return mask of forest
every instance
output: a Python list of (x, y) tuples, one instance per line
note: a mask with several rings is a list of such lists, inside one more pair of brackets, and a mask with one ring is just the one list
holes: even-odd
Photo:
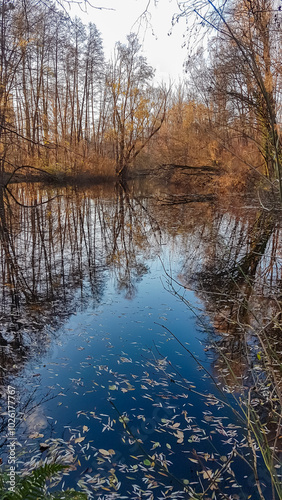
[(134, 174), (144, 170), (148, 172), (168, 165), (180, 167), (214, 166), (220, 176), (217, 183), (220, 188), (227, 192), (237, 186), (238, 190), (261, 184), (272, 191), (281, 191), (281, 5), (271, 0), (249, 1), (233, 1), (221, 6), (208, 1), (181, 2), (173, 23), (180, 17), (189, 18), (189, 37), (196, 36), (201, 39), (189, 49), (186, 64), (186, 79), (169, 87), (154, 82), (154, 71), (142, 54), (142, 48), (135, 33), (128, 34), (125, 45), (117, 41), (111, 61), (105, 60), (101, 35), (93, 22), (85, 26), (79, 18), (71, 19), (58, 3), (29, 0), (24, 2), (3, 0), (1, 10), (1, 171), (6, 182), (8, 173), (25, 173), (28, 166), (44, 170), (56, 176), (100, 176), (105, 177), (126, 176), (129, 168)]
[[(185, 72), (181, 81), (160, 82), (144, 53), (139, 29), (128, 33), (125, 43), (117, 40), (110, 58), (105, 57), (103, 37), (95, 24), (95, 9), (107, 8), (86, 0), (0, 0), (0, 500), (74, 499), (79, 500), (282, 500), (282, 290), (282, 0), (178, 0), (170, 28), (185, 20)], [(150, 8), (162, 9), (162, 1), (149, 0), (139, 20), (150, 30)], [(89, 25), (71, 13), (75, 6), (92, 12)]]

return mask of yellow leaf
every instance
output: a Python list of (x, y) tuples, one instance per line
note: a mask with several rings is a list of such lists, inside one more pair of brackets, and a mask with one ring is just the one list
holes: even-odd
[(45, 436), (43, 434), (35, 433), (28, 436), (30, 437), (28, 438), (32, 439), (41, 438)]
[(78, 437), (80, 438), (76, 438), (74, 441), (75, 443), (79, 443), (83, 441), (85, 438), (86, 437)]
[(111, 455), (112, 454), (108, 451), (104, 449), (99, 449), (99, 451), (102, 455), (107, 456)]
[(180, 423), (174, 423), (171, 427), (174, 429), (179, 427), (180, 425)]
[(213, 477), (213, 473), (212, 470), (208, 469), (205, 471), (203, 471), (203, 478), (206, 479), (210, 479)]

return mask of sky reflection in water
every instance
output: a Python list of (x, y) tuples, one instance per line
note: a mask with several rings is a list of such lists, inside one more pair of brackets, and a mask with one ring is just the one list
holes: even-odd
[[(238, 421), (230, 409), (219, 402), (220, 398), (236, 407), (232, 394), (220, 393), (204, 369), (215, 375), (215, 356), (206, 346), (219, 337), (208, 323), (208, 316), (204, 312), (203, 289), (196, 294), (175, 284), (180, 297), (172, 293), (167, 273), (179, 282), (189, 284), (197, 273), (222, 259), (222, 240), (231, 236), (234, 247), (230, 248), (229, 259), (244, 258), (251, 219), (241, 222), (239, 217), (218, 212), (206, 204), (183, 207), (164, 207), (145, 197), (133, 198), (120, 190), (107, 197), (76, 191), (53, 202), (53, 207), (35, 208), (38, 223), (46, 237), (41, 238), (25, 216), (25, 224), (14, 238), (18, 265), (28, 279), (32, 277), (28, 268), (23, 265), (22, 245), (30, 244), (28, 258), (33, 251), (38, 269), (33, 273), (33, 284), (44, 305), (33, 312), (23, 303), (17, 317), (24, 317), (23, 335), (30, 338), (32, 346), (27, 351), (24, 369), (17, 371), (11, 379), (21, 394), (21, 407), (30, 396), (31, 402), (25, 410), (26, 418), (19, 429), (20, 437), (33, 459), (62, 456), (73, 468), (64, 479), (66, 487), (76, 486), (79, 480), (95, 497), (114, 494), (113, 498), (137, 498), (141, 488), (157, 499), (161, 491), (185, 499), (185, 493), (176, 493), (189, 483), (199, 491), (199, 476), (204, 490), (213, 472), (219, 480), (216, 484), (234, 498), (257, 498), (253, 476), (236, 461), (232, 467), (237, 473), (237, 480), (224, 464), (230, 459), (235, 439), (243, 453), (249, 454), (244, 435), (238, 428)], [(241, 249), (234, 244), (241, 238)], [(190, 308), (180, 299), (183, 294)], [(36, 320), (40, 334), (36, 336)], [(199, 363), (183, 347), (190, 350)], [(27, 196), (23, 189), (18, 196)], [(46, 450), (38, 449), (45, 442)], [(42, 196), (52, 196), (47, 190)], [(33, 331), (28, 331), (29, 320)], [(242, 233), (246, 241), (242, 245)], [(209, 489), (206, 498), (213, 493)], [(179, 344), (173, 335), (184, 345)]]

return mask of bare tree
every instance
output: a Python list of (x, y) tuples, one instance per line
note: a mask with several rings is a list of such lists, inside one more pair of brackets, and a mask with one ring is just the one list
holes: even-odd
[(233, 1), (189, 0), (179, 3), (181, 11), (180, 16), (189, 16), (194, 19), (194, 27), (202, 33), (214, 35), (213, 47), (215, 56), (213, 60), (213, 78), (208, 84), (211, 90), (215, 90), (215, 95), (219, 96), (219, 89), (221, 89), (221, 98), (225, 95), (226, 99), (225, 108), (233, 102), (233, 111), (242, 116), (255, 117), (254, 130), (254, 138), (257, 142), (259, 134), (259, 146), (264, 162), (264, 175), (272, 181), (278, 181), (281, 201), (282, 199), (281, 130), (278, 111), (281, 100), (281, 67), (279, 72), (278, 65), (281, 42), (281, 31), (279, 27), (279, 18), (280, 12), (270, 0), (243, 0)]
[(127, 45), (116, 43), (115, 57), (110, 66), (106, 84), (110, 94), (112, 102), (111, 116), (112, 128), (109, 135), (113, 141), (115, 150), (116, 172), (119, 176), (125, 176), (128, 165), (133, 162), (136, 157), (154, 135), (158, 132), (165, 118), (168, 92), (164, 87), (154, 88), (151, 83), (154, 72), (140, 52), (141, 47), (135, 34), (130, 34), (127, 38)]
[(76, 165), (78, 157), (82, 163), (92, 138), (91, 133), (99, 129), (99, 108), (96, 102), (104, 82), (102, 78), (104, 63), (103, 49), (101, 36), (93, 23), (85, 27), (79, 19), (73, 21), (51, 2), (47, 4), (33, 0), (15, 0), (13, 4), (5, 0), (0, 11), (1, 39), (1, 88), (0, 92), (1, 118), (0, 140), (2, 149), (1, 154), (2, 171), (24, 164), (43, 168), (67, 165), (72, 166)]

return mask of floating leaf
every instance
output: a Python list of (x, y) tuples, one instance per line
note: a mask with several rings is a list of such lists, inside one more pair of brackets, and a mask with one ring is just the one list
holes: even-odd
[(119, 419), (119, 421), (123, 423), (124, 428), (126, 427), (126, 423), (130, 422), (129, 421), (129, 418), (126, 416), (120, 416)]
[(31, 439), (41, 438), (45, 436), (42, 434), (36, 433), (32, 433), (34, 434), (30, 434), (28, 437)]
[(151, 461), (147, 459), (146, 459), (143, 461), (144, 465), (149, 466), (151, 466)]
[(211, 479), (213, 477), (213, 473), (211, 469), (206, 469), (208, 470), (203, 471), (203, 478), (206, 479)]
[(126, 382), (127, 384), (127, 390), (131, 390), (129, 391), (135, 390), (135, 389), (130, 383)]
[(86, 437), (79, 437), (74, 440), (75, 443), (79, 443), (83, 441), (85, 438)]
[(181, 443), (179, 444), (183, 443), (184, 437), (184, 433), (181, 431), (177, 430), (176, 434), (175, 432), (174, 435), (175, 436), (177, 437), (177, 443)]
[(114, 384), (109, 386), (109, 390), (113, 390), (111, 391), (115, 390), (118, 390), (117, 386)]
[(154, 450), (155, 448), (160, 447), (161, 447), (161, 444), (158, 442), (154, 442), (152, 449)]
[(213, 419), (214, 418), (210, 415), (204, 415), (204, 419), (207, 421), (212, 421)]
[(174, 423), (171, 427), (174, 429), (179, 427), (180, 425), (180, 423)]
[(99, 449), (99, 451), (102, 455), (106, 456), (110, 456), (112, 454), (109, 452), (113, 450), (110, 450), (108, 451), (104, 449)]

